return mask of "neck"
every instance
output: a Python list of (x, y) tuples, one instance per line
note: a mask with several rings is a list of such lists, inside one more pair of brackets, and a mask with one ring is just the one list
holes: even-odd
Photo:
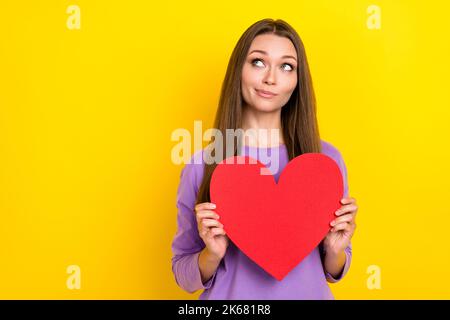
[(281, 108), (272, 112), (262, 112), (249, 107), (243, 107), (242, 129), (245, 131), (244, 144), (249, 146), (270, 147), (274, 147), (284, 143), (281, 122)]

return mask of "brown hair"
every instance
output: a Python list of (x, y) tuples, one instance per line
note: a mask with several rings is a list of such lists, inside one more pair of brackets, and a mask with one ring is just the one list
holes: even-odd
[[(288, 152), (289, 160), (304, 153), (321, 152), (321, 145), (316, 114), (316, 106), (314, 90), (303, 43), (295, 30), (283, 20), (263, 19), (253, 24), (242, 34), (235, 47), (230, 58), (224, 81), (222, 85), (220, 98), (213, 128), (220, 130), (224, 140), (222, 153), (225, 158), (226, 136), (226, 129), (241, 129), (243, 99), (241, 92), (241, 74), (249, 49), (254, 38), (259, 35), (270, 33), (290, 39), (296, 50), (299, 63), (297, 70), (298, 81), (297, 85), (290, 98), (281, 111), (281, 123), (283, 138)], [(196, 204), (210, 201), (210, 195), (209, 190), (212, 173), (217, 165), (217, 161), (211, 164), (205, 163), (203, 179), (198, 192)], [(238, 155), (236, 138), (234, 135), (234, 156)]]

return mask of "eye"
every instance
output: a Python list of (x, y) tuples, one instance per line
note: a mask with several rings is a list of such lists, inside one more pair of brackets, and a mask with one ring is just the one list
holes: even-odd
[(286, 71), (292, 71), (294, 68), (291, 64), (285, 63), (281, 66), (285, 67), (283, 66), (288, 66), (288, 69), (283, 69)]
[[(264, 67), (264, 65), (263, 60), (259, 58), (256, 58), (251, 61), (251, 63), (252, 65), (260, 67)], [(292, 65), (288, 63), (284, 63), (282, 66), (283, 70), (288, 71), (293, 71), (294, 69), (293, 65)]]
[[(251, 63), (253, 64), (251, 65), (259, 66), (264, 66), (262, 59), (256, 58), (257, 59), (253, 59)], [(259, 65), (257, 65), (257, 62), (260, 62)]]

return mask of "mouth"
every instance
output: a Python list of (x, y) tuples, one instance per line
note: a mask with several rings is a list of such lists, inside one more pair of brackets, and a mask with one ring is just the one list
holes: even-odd
[(277, 94), (274, 93), (269, 91), (255, 89), (256, 93), (260, 96), (264, 98), (268, 98), (269, 99), (275, 97)]

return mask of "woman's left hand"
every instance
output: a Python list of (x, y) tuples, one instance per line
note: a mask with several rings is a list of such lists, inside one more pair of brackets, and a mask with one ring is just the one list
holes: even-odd
[(338, 217), (329, 224), (332, 228), (324, 239), (323, 242), (324, 248), (326, 252), (331, 252), (337, 254), (345, 250), (345, 248), (349, 245), (356, 228), (355, 218), (357, 213), (358, 207), (356, 203), (356, 199), (350, 197), (344, 198), (340, 201), (342, 205), (334, 214)]

